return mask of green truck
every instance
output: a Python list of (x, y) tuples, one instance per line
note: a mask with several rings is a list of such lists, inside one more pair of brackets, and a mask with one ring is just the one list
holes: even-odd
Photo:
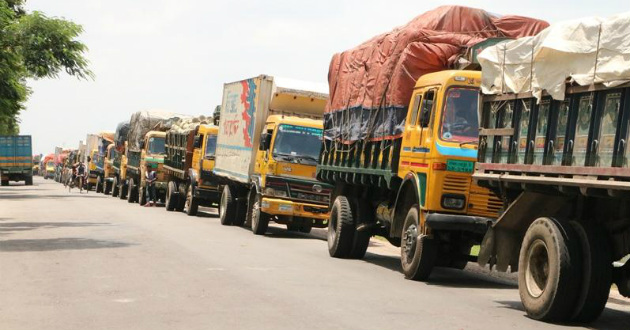
[(21, 136), (0, 136), (0, 181), (2, 186), (8, 186), (10, 181), (24, 181), (26, 185), (32, 185), (33, 181), (32, 147), (31, 140), (31, 136), (27, 135)]

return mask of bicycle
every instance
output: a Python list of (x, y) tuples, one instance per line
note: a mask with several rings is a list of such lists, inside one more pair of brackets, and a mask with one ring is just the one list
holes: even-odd
[(82, 193), (85, 184), (84, 175), (76, 175), (76, 176), (73, 181), (70, 177), (68, 185), (69, 191), (70, 192), (76, 185), (80, 189), (80, 193)]

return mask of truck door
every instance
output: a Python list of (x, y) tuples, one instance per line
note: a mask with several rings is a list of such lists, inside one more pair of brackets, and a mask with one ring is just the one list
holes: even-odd
[(204, 144), (204, 148), (202, 164), (202, 171), (210, 171), (214, 168), (217, 137), (217, 135), (212, 134), (208, 134), (205, 139)]
[[(270, 154), (273, 147), (273, 139), (271, 144), (267, 150), (261, 150), (259, 149), (256, 155), (255, 173), (262, 174), (269, 172), (271, 169), (267, 168), (269, 167)], [(265, 126), (263, 132), (268, 136), (274, 136), (275, 125), (269, 124)], [(261, 137), (261, 144), (263, 140)], [(264, 181), (264, 175), (263, 178)]]

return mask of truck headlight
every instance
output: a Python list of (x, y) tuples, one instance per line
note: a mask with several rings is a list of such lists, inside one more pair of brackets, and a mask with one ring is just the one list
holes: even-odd
[(265, 195), (279, 197), (287, 197), (287, 195), (286, 191), (273, 189), (274, 188), (265, 188), (265, 192), (264, 190)]
[(442, 197), (441, 204), (444, 209), (449, 209), (460, 210), (464, 209), (466, 200), (465, 196), (461, 195), (451, 194), (444, 194)]

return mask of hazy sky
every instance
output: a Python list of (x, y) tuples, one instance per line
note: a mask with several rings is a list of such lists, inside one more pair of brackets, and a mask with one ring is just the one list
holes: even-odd
[(441, 5), (458, 3), (500, 14), (516, 14), (544, 19), (553, 22), (586, 16), (609, 16), (628, 10), (627, 1), (508, 1), (458, 1), (450, 2), (426, 0), (378, 1), (374, 0), (260, 1), (166, 0), (28, 0), (27, 9), (43, 11), (49, 16), (64, 17), (82, 25), (86, 32), (79, 38), (88, 45), (91, 68), (96, 76), (94, 81), (80, 81), (62, 74), (58, 80), (48, 79), (28, 82), (33, 92), (21, 117), (21, 134), (33, 134), (34, 153), (50, 153), (56, 145), (75, 149), (90, 131), (114, 130), (117, 123), (128, 119), (134, 111), (155, 108), (196, 115), (210, 115), (221, 99), (223, 83), (263, 74), (267, 74), (303, 80), (326, 83), (329, 61), (334, 53), (350, 48), (373, 36), (403, 24), (420, 14)]

